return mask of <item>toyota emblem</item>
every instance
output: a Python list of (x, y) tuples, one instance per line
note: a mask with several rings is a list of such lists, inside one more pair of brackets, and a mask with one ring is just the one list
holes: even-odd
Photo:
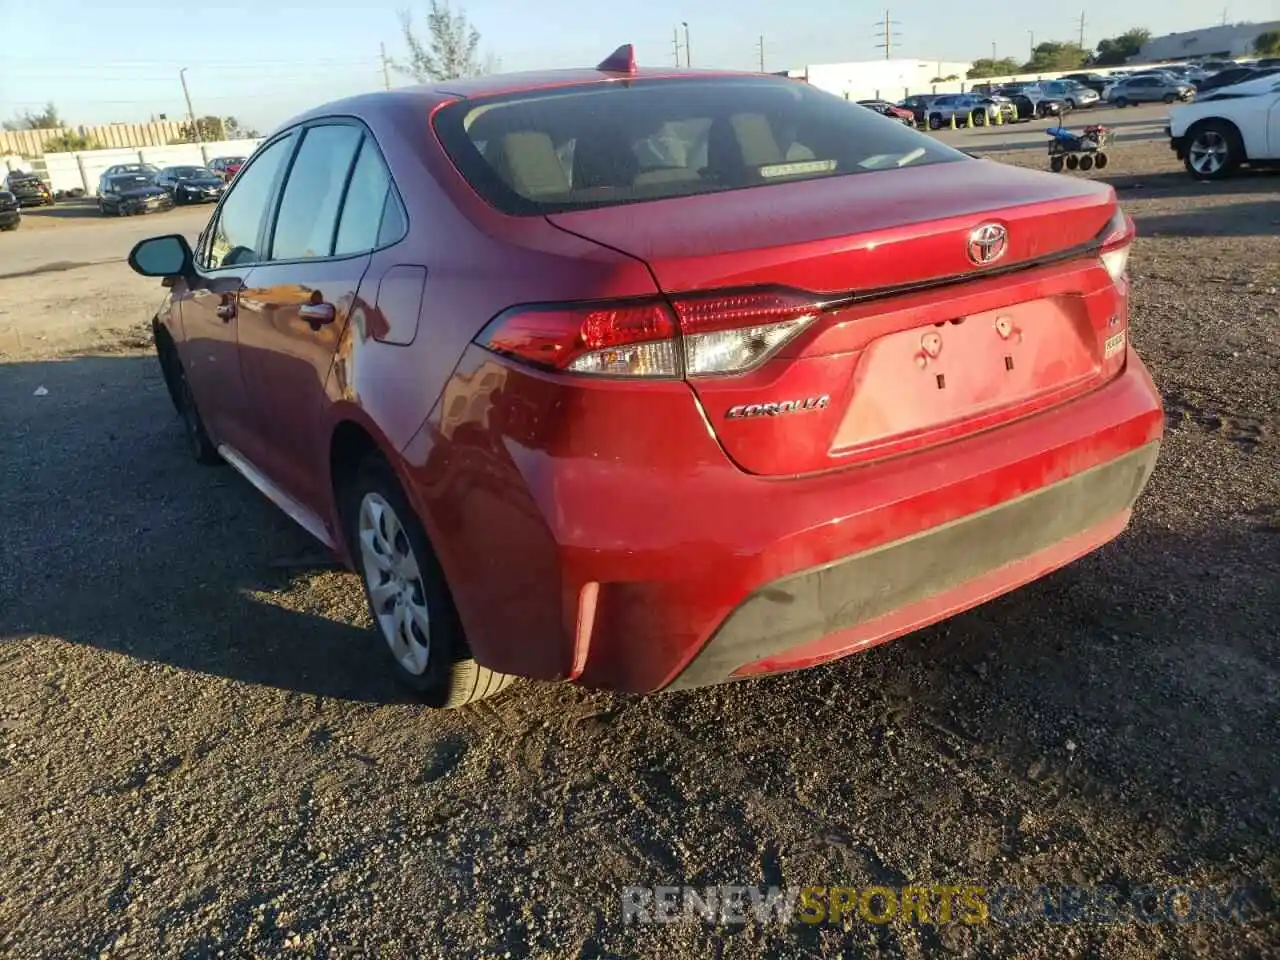
[(971, 231), (968, 238), (967, 249), (968, 257), (974, 264), (983, 266), (991, 264), (1000, 259), (1006, 252), (1008, 239), (1006, 227), (996, 223), (986, 223)]

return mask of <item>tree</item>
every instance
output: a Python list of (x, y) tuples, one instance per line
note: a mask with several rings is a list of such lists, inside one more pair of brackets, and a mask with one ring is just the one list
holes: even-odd
[(3, 128), (7, 130), (46, 129), (57, 129), (63, 126), (64, 122), (60, 117), (54, 104), (50, 101), (42, 112), (36, 113), (25, 111), (16, 119), (3, 122)]
[(229, 116), (222, 119), (223, 128), (225, 136), (229, 139), (255, 139), (260, 137), (259, 133), (256, 129), (241, 125), (239, 121), (233, 116)]
[(1034, 49), (1032, 59), (1023, 65), (1021, 72), (1034, 73), (1061, 71), (1076, 69), (1085, 64), (1089, 57), (1077, 43), (1049, 41), (1038, 44)]
[(400, 73), (413, 77), (416, 82), (421, 83), (484, 75), (497, 69), (497, 60), (490, 55), (480, 59), (478, 53), (480, 34), (470, 23), (463, 9), (453, 12), (447, 0), (430, 0), (427, 22), (429, 41), (425, 45), (414, 32), (412, 16), (408, 10), (401, 11), (400, 18), (404, 41), (408, 51), (408, 63), (392, 62), (392, 66)]
[(1132, 28), (1119, 36), (1099, 41), (1092, 63), (1099, 66), (1114, 66), (1123, 64), (1130, 58), (1136, 56), (1151, 37), (1150, 31), (1144, 28)]
[(1259, 57), (1280, 56), (1280, 31), (1266, 31), (1256, 36), (1253, 45), (1254, 53)]
[(975, 60), (966, 75), (967, 79), (978, 79), (992, 77), (1010, 76), (1016, 74), (1020, 71), (1019, 63), (1013, 58), (1005, 58), (998, 59), (982, 58)]
[(198, 141), (207, 142), (217, 141), (225, 139), (223, 119), (212, 115), (208, 115), (197, 119), (196, 128), (199, 132), (199, 137), (197, 138), (190, 123), (185, 123), (180, 126), (178, 136), (170, 140), (170, 144), (178, 144), (193, 143)]
[(97, 143), (87, 136), (71, 130), (65, 131), (44, 141), (42, 150), (46, 153), (54, 153), (69, 152), (98, 149)]

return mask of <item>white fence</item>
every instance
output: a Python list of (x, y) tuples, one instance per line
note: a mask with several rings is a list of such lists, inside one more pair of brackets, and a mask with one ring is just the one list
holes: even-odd
[(2, 161), (9, 170), (20, 168), (42, 173), (55, 193), (82, 189), (87, 195), (96, 196), (100, 176), (110, 166), (129, 163), (149, 163), (159, 167), (184, 164), (207, 165), (209, 161), (222, 156), (249, 156), (261, 142), (261, 138), (198, 144), (96, 150), (45, 154), (41, 162), (6, 156)]

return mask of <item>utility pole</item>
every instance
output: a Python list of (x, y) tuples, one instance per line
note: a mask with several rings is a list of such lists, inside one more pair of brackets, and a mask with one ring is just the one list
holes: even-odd
[(992, 62), (994, 63), (997, 58), (997, 44), (994, 40), (992, 43)]
[(765, 73), (765, 56), (764, 35), (760, 35), (758, 40), (759, 62), (759, 69), (761, 73)]
[(891, 19), (889, 10), (886, 10), (882, 22), (877, 25), (877, 35), (883, 39), (874, 46), (885, 49), (885, 60), (891, 59), (891, 51), (895, 43), (895, 38), (900, 38), (901, 34), (892, 28), (901, 24)]
[(677, 68), (681, 66), (681, 45), (679, 37), (679, 26), (673, 26), (673, 47), (675, 59), (675, 64)]
[(1028, 30), (1029, 38), (1029, 60), (1034, 60), (1035, 48), (1034, 30)]
[(180, 71), (180, 80), (194, 137), (196, 143), (203, 143), (201, 134), (192, 105), (190, 96), (185, 77), (188, 68), (183, 67)]
[(682, 21), (682, 25), (684, 30), (684, 43), (686, 63), (686, 67), (691, 67), (691, 46), (690, 41), (689, 26), (687, 22)]
[(1079, 37), (1078, 44), (1081, 50), (1084, 50), (1084, 42), (1086, 19), (1085, 11), (1082, 10), (1079, 20)]
[(390, 91), (391, 87), (389, 73), (389, 60), (386, 53), (385, 43), (380, 44), (380, 52), (382, 68), (384, 79), (384, 86), (387, 91)]

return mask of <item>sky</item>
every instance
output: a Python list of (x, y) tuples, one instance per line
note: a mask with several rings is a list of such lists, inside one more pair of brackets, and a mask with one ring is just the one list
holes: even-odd
[[(0, 0), (0, 30), (17, 28), (0, 60), (0, 120), (53, 103), (71, 125), (145, 121), (163, 112), (173, 120), (186, 115), (179, 72), (184, 67), (195, 114), (230, 115), (265, 132), (299, 112), (330, 100), (383, 87), (380, 43), (393, 59), (405, 53), (397, 12), (407, 7), (425, 21), (426, 0), (362, 0), (358, 4), (319, 0), (304, 7), (277, 0), (194, 2), (190, 0)], [(846, 0), (652, 0), (628, 4), (596, 0), (468, 0), (461, 5), (482, 36), (481, 51), (499, 56), (503, 70), (593, 66), (622, 42), (634, 43), (639, 64), (674, 64), (673, 28), (687, 20), (693, 66), (759, 69), (759, 36), (764, 36), (766, 70), (775, 71), (811, 64), (879, 58), (885, 10)], [(906, 0), (890, 9), (895, 57), (966, 61), (992, 54), (1026, 59), (1031, 41), (1078, 39), (1081, 10), (1032, 0), (985, 0), (981, 3), (956, 3), (951, 0)], [(1140, 25), (1157, 35), (1221, 23), (1280, 19), (1280, 0), (1235, 0), (1213, 10), (1190, 0), (1097, 0), (1084, 7), (1086, 47)], [(393, 86), (411, 82), (392, 71)]]

